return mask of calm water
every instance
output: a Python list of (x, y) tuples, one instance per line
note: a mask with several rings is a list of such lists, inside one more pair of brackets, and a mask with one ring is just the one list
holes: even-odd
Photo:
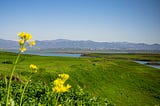
[(78, 54), (64, 53), (48, 53), (42, 52), (44, 53), (31, 52), (26, 52), (26, 54), (30, 54), (44, 56), (55, 56), (68, 57), (80, 57), (81, 55), (82, 54)]
[[(82, 54), (78, 54), (66, 53), (53, 53), (55, 52), (51, 53), (53, 52), (41, 51), (37, 51), (33, 50), (35, 51), (31, 51), (27, 50), (29, 51), (24, 52), (24, 54), (30, 54), (34, 55), (47, 56), (55, 56), (68, 57), (80, 57), (81, 55)], [(12, 52), (18, 53), (18, 51), (16, 50), (7, 50), (5, 51)]]
[(147, 65), (148, 62), (146, 61), (134, 61), (134, 62), (148, 66), (153, 67), (159, 69), (160, 69), (160, 65)]

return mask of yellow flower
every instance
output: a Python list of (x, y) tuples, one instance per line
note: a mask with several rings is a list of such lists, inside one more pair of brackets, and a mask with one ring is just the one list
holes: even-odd
[(69, 78), (69, 75), (67, 74), (59, 74), (59, 77), (61, 78), (56, 78), (58, 79), (54, 80), (54, 87), (52, 88), (53, 90), (53, 92), (64, 92), (68, 91), (71, 87), (71, 85), (67, 84), (67, 86), (64, 86), (65, 81)]
[(69, 75), (67, 74), (59, 74), (59, 77), (63, 79), (63, 80), (67, 80), (69, 77)]
[(62, 79), (58, 78), (55, 80), (54, 81), (54, 85), (57, 86), (63, 85), (65, 83)]
[(60, 89), (60, 92), (65, 92), (69, 90), (64, 86), (63, 85)]
[(23, 41), (22, 39), (18, 41), (20, 45), (24, 45), (25, 41), (24, 43), (24, 39)]
[(62, 85), (63, 86), (57, 86), (53, 87), (53, 91), (58, 93), (59, 92), (65, 92), (69, 90), (70, 87), (71, 89), (71, 86), (70, 85), (66, 86)]
[(35, 41), (31, 41), (30, 43), (29, 41), (29, 46), (31, 47), (35, 45), (37, 43)]
[(26, 51), (25, 44), (27, 41), (30, 47), (31, 47), (35, 45), (37, 43), (34, 41), (30, 41), (30, 40), (32, 37), (32, 35), (28, 33), (24, 32), (19, 32), (18, 35), (20, 39), (18, 42), (19, 42), (20, 48), (19, 47), (20, 52), (22, 52)]
[(32, 70), (38, 69), (36, 65), (32, 64), (30, 65), (30, 69), (34, 69)]
[(66, 88), (68, 89), (71, 88), (71, 85), (67, 84)]
[(23, 52), (27, 50), (26, 49), (25, 47), (21, 47), (19, 50), (21, 51), (19, 52)]
[(28, 33), (24, 32), (19, 32), (18, 35), (21, 39), (23, 39), (27, 41), (31, 39), (32, 37), (32, 35)]
[(38, 69), (38, 67), (36, 65), (32, 64), (31, 63), (30, 68), (31, 70), (35, 72), (33, 73), (36, 73)]
[(56, 86), (52, 88), (53, 92), (61, 92), (61, 91), (60, 87)]
[(18, 35), (20, 38), (24, 38), (25, 32), (19, 32)]
[(30, 40), (32, 37), (32, 35), (28, 33), (26, 33), (24, 38), (27, 40)]

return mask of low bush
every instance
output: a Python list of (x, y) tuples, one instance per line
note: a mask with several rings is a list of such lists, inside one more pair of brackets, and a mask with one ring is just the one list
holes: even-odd
[[(53, 83), (46, 85), (40, 82), (38, 82), (34, 83), (30, 82), (25, 90), (24, 95), (22, 101), (23, 101), (21, 105), (26, 106), (60, 106), (83, 106), (113, 106), (112, 104), (107, 101), (109, 100), (99, 97), (95, 97), (88, 93), (83, 91), (83, 89), (79, 86), (78, 85), (76, 89), (71, 89), (66, 92), (62, 93), (59, 93), (53, 92), (52, 87), (53, 87)], [(9, 100), (9, 104), (12, 106), (18, 106), (20, 103), (20, 99), (22, 92), (22, 90), (24, 87), (26, 85), (16, 81), (13, 81), (11, 85), (11, 89)], [(0, 83), (0, 103), (2, 106), (6, 104), (6, 92), (7, 94), (6, 84), (5, 80), (1, 80)]]

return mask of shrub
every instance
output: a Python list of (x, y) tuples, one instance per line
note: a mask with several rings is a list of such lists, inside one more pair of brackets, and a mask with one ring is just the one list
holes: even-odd
[(3, 61), (2, 64), (13, 64), (13, 62), (11, 61), (5, 60), (7, 61)]

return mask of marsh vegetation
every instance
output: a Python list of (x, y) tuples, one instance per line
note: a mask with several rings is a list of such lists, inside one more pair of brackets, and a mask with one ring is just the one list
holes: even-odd
[[(40, 93), (37, 95), (43, 95), (43, 89), (50, 89), (45, 87), (51, 86), (51, 84), (57, 77), (58, 73), (67, 73), (70, 77), (66, 82), (72, 85), (72, 90), (77, 89), (77, 85), (81, 87), (84, 92), (88, 92), (91, 97), (96, 97), (107, 98), (106, 102), (111, 102), (116, 105), (119, 106), (138, 105), (136, 106), (149, 105), (147, 106), (154, 105), (158, 105), (160, 102), (160, 90), (159, 92), (160, 84), (159, 85), (160, 78), (160, 69), (153, 68), (146, 66), (134, 62), (132, 61), (137, 59), (142, 60), (159, 61), (160, 54), (87, 54), (86, 57), (75, 58), (71, 57), (64, 57), (46, 56), (26, 55), (22, 55), (19, 60), (17, 65), (17, 69), (15, 71), (14, 77), (17, 78), (16, 83), (26, 82), (24, 81), (32, 74), (28, 70), (28, 66), (31, 64), (35, 64), (39, 67), (39, 71), (33, 75), (29, 86), (27, 91), (26, 91), (26, 95), (30, 95), (27, 92), (31, 91), (32, 85), (41, 86), (36, 90), (34, 90), (36, 95), (38, 91)], [(7, 61), (13, 62), (17, 54), (13, 53), (5, 52), (0, 52), (0, 67), (1, 84), (3, 84), (3, 78), (10, 75), (12, 64), (3, 64)], [(3, 93), (2, 91), (1, 96), (2, 98)], [(3, 89), (3, 86), (0, 87)]]

